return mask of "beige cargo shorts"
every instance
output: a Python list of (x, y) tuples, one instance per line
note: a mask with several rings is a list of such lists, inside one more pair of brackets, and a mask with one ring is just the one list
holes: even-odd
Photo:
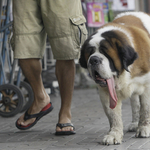
[(11, 41), (14, 52), (14, 58), (18, 59), (33, 58), (42, 58), (44, 54), (45, 50), (47, 35), (52, 49), (53, 54), (55, 59), (62, 60), (77, 59), (79, 56), (81, 46), (87, 37), (87, 31), (85, 25), (86, 20), (82, 13), (82, 9), (80, 0), (13, 0), (13, 18), (14, 22), (13, 29), (13, 37)]

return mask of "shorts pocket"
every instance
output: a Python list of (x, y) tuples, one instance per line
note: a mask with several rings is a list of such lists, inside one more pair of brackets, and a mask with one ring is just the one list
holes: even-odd
[(84, 16), (74, 16), (76, 17), (72, 17), (70, 18), (71, 24), (71, 31), (73, 39), (75, 44), (78, 48), (81, 47), (85, 40), (86, 40), (88, 32), (87, 31), (85, 24), (86, 20)]

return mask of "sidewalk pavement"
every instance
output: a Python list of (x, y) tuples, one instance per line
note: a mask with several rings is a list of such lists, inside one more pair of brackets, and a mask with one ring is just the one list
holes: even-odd
[(53, 102), (54, 109), (51, 113), (44, 117), (31, 129), (26, 131), (22, 131), (18, 130), (15, 126), (15, 122), (21, 114), (17, 114), (15, 117), (9, 118), (4, 118), (0, 117), (0, 150), (150, 150), (150, 138), (135, 138), (135, 132), (128, 132), (127, 129), (131, 121), (131, 115), (132, 117), (131, 111), (130, 102), (127, 100), (123, 102), (123, 115), (122, 115), (124, 126), (124, 134), (123, 143), (120, 145), (116, 145), (106, 146), (101, 144), (104, 135), (108, 132), (109, 128), (109, 124), (102, 107), (101, 103), (99, 99), (98, 92), (96, 88), (91, 88), (87, 89), (75, 89), (73, 96), (72, 107), (72, 122), (76, 129), (76, 135), (66, 136), (54, 136), (55, 128), (56, 124), (58, 120), (58, 114), (60, 106), (60, 98), (58, 95), (57, 97), (53, 96), (51, 98), (52, 104)]

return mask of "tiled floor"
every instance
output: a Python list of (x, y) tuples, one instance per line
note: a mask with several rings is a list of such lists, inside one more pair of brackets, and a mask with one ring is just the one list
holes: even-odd
[(60, 106), (60, 97), (58, 96), (56, 97), (52, 95), (51, 100), (54, 106), (54, 110), (49, 114), (41, 119), (34, 127), (27, 131), (19, 131), (15, 126), (15, 120), (22, 114), (18, 114), (14, 117), (10, 118), (4, 118), (0, 117), (0, 150), (60, 150), (58, 149), (65, 150), (139, 150), (150, 150), (150, 138), (134, 138), (134, 132), (128, 132), (127, 129), (131, 121), (131, 111), (130, 102), (126, 100), (123, 103), (123, 114), (124, 130), (124, 134), (123, 143), (120, 145), (116, 145), (106, 146), (101, 144), (101, 141), (109, 129), (109, 124), (102, 107), (96, 88), (92, 88), (90, 89), (76, 89), (74, 92), (72, 104), (72, 122), (76, 129), (77, 134), (70, 136), (58, 136), (60, 137), (54, 135), (55, 129), (56, 124), (58, 120), (58, 114)]

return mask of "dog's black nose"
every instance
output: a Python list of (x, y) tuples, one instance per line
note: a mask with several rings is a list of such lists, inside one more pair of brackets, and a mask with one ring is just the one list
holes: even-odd
[(96, 56), (92, 56), (90, 59), (89, 63), (92, 65), (98, 65), (102, 62), (102, 58), (100, 58)]

